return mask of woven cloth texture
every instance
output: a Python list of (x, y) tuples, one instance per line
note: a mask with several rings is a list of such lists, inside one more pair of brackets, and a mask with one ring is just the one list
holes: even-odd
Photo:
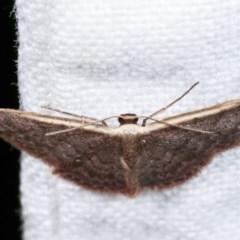
[[(195, 82), (200, 81), (199, 85), (181, 101), (159, 117), (161, 118), (210, 106), (228, 100), (240, 98), (240, 1), (205, 0), (193, 1), (187, 0), (153, 1), (136, 0), (106, 1), (62, 0), (55, 1), (41, 0), (26, 1), (16, 0), (16, 9), (19, 37), (19, 56), (18, 63), (19, 85), (21, 106), (24, 110), (55, 115), (60, 115), (40, 107), (46, 105), (77, 114), (99, 118), (131, 112), (141, 115), (148, 115), (177, 98)], [(21, 193), (24, 240), (93, 240), (97, 239), (112, 240), (148, 239), (175, 240), (183, 239), (188, 240), (238, 240), (240, 235), (240, 149), (236, 148), (218, 155), (200, 174), (185, 184), (170, 190), (143, 192), (133, 199), (120, 195), (101, 194), (89, 191), (59, 178), (51, 173), (51, 169), (40, 161), (23, 153), (21, 161)]]

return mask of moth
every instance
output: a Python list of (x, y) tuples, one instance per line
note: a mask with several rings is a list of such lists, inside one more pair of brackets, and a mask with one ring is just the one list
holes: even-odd
[[(135, 114), (123, 114), (118, 117), (120, 127), (114, 128), (107, 125), (106, 120), (100, 120), (72, 114), (75, 118), (57, 117), (18, 110), (6, 109), (0, 109), (0, 137), (14, 146), (40, 159), (47, 164), (53, 167), (53, 172), (65, 179), (92, 190), (111, 193), (122, 193), (134, 198), (139, 191), (146, 189), (163, 189), (179, 185), (199, 173), (202, 168), (208, 164), (215, 154), (240, 145), (240, 99), (229, 101), (207, 108), (175, 116), (159, 121), (152, 117), (165, 110), (189, 92), (197, 83), (179, 98), (164, 108), (147, 117), (143, 117), (142, 125), (138, 125), (139, 116)], [(151, 124), (146, 122), (152, 120)], [(47, 107), (53, 110), (58, 110)]]

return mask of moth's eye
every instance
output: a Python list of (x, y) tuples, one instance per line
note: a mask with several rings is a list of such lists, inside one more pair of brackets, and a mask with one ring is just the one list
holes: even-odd
[(125, 122), (124, 118), (123, 117), (119, 117), (118, 120), (119, 123), (122, 124)]
[(133, 123), (135, 123), (135, 125), (138, 121), (138, 118), (137, 117), (133, 119)]

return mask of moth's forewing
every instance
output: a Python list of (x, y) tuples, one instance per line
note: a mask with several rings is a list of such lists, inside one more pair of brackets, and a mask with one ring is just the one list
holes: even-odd
[(178, 125), (194, 129), (206, 130), (213, 133), (202, 133), (189, 130), (185, 130), (177, 127), (167, 127), (162, 125), (158, 130), (158, 124), (153, 124), (148, 126), (149, 132), (140, 136), (138, 140), (141, 151), (139, 154), (139, 182), (141, 187), (154, 187), (163, 188), (170, 187), (183, 182), (198, 173), (212, 158), (217, 153), (232, 148), (240, 144), (240, 101), (233, 101), (225, 104), (217, 105), (213, 107), (194, 112), (181, 115), (165, 120)]
[[(0, 135), (3, 139), (19, 149), (23, 150), (32, 155), (42, 160), (53, 167), (55, 173), (82, 186), (97, 190), (119, 192), (126, 192), (126, 186), (123, 172), (123, 168), (120, 162), (121, 149), (121, 137), (113, 136), (109, 133), (111, 129), (104, 127), (91, 126), (87, 128), (81, 128), (81, 122), (73, 120), (53, 117), (15, 110), (10, 110), (2, 109), (0, 112)], [(47, 136), (46, 133), (50, 133), (70, 128), (80, 126), (77, 130)]]

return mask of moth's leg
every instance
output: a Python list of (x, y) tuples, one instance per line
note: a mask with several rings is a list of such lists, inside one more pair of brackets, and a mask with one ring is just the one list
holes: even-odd
[[(90, 123), (95, 124), (93, 123), (99, 122), (99, 120), (94, 118), (84, 116), (80, 115), (78, 115), (64, 111), (63, 111), (59, 109), (54, 108), (50, 106), (43, 106), (41, 107), (55, 112), (56, 112), (67, 115), (76, 117), (80, 119), (85, 123)], [(103, 121), (100, 122), (104, 125), (108, 125)]]
[(142, 126), (145, 126), (146, 124), (146, 120), (147, 122), (148, 118), (153, 118), (153, 117), (162, 113), (167, 110), (167, 109), (173, 105), (177, 102), (179, 101), (186, 95), (198, 84), (200, 83), (198, 82), (195, 83), (183, 94), (178, 98), (176, 99), (165, 107), (162, 108), (153, 113), (148, 117), (143, 120)]

